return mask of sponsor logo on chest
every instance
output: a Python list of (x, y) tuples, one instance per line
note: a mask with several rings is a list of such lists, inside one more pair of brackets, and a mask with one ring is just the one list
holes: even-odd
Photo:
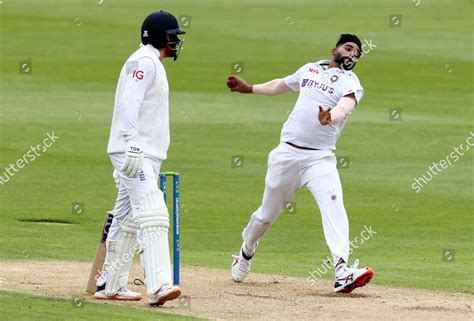
[(140, 70), (135, 70), (134, 69), (132, 78), (134, 78), (138, 80), (142, 80), (144, 77), (144, 72)]
[(306, 78), (302, 80), (301, 84), (301, 88), (308, 87), (312, 87), (319, 90), (323, 92), (328, 92), (329, 94), (333, 94), (335, 89), (329, 85), (319, 80), (314, 80)]

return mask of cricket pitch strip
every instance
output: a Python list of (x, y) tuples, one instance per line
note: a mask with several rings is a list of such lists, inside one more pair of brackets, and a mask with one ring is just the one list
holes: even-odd
[(377, 286), (377, 270), (372, 283), (349, 294), (332, 294), (332, 281), (318, 281), (312, 287), (302, 278), (253, 273), (241, 284), (237, 284), (232, 281), (228, 270), (189, 266), (182, 266), (181, 275), (182, 296), (160, 308), (151, 308), (146, 305), (145, 287), (132, 284), (133, 279), (143, 277), (140, 266), (135, 262), (131, 272), (129, 289), (143, 293), (144, 298), (140, 301), (134, 302), (99, 301), (84, 292), (92, 263), (86, 262), (56, 261), (10, 261), (0, 263), (0, 276), (3, 281), (0, 285), (0, 289), (43, 296), (68, 299), (78, 298), (84, 301), (84, 309), (89, 304), (115, 304), (145, 309), (156, 309), (162, 312), (206, 318), (214, 320), (404, 320), (474, 320), (474, 295), (468, 294)]

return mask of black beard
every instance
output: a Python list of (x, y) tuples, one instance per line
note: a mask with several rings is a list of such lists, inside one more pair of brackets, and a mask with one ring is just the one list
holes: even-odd
[(342, 54), (337, 53), (334, 59), (336, 63), (338, 63), (342, 69), (347, 70), (351, 70), (355, 67), (356, 63), (351, 59), (348, 57), (340, 55)]

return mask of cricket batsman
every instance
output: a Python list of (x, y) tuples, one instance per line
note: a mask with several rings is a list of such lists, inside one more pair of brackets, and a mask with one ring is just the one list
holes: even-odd
[(165, 58), (178, 58), (182, 42), (177, 36), (186, 33), (180, 30), (177, 20), (171, 13), (161, 11), (150, 14), (142, 23), (140, 48), (128, 58), (121, 71), (116, 91), (114, 109), (109, 141), (107, 151), (117, 175), (118, 193), (113, 213), (114, 218), (107, 237), (106, 244), (107, 252), (102, 272), (96, 283), (97, 291), (94, 296), (97, 299), (112, 300), (141, 300), (141, 295), (127, 289), (129, 271), (132, 265), (134, 255), (138, 249), (141, 253), (141, 261), (145, 276), (145, 283), (148, 295), (148, 303), (152, 306), (158, 306), (178, 297), (181, 292), (180, 288), (172, 284), (170, 259), (168, 239), (169, 215), (162, 193), (157, 186), (161, 163), (167, 158), (167, 151), (170, 143), (169, 122), (169, 89), (166, 72), (162, 63)]
[(352, 267), (348, 265), (349, 253), (349, 224), (343, 201), (343, 193), (336, 165), (336, 158), (333, 152), (336, 147), (336, 142), (348, 118), (362, 98), (364, 91), (356, 74), (352, 71), (361, 54), (361, 42), (357, 36), (350, 34), (342, 34), (332, 52), (332, 60), (324, 60), (306, 64), (291, 75), (251, 86), (235, 75), (228, 78), (227, 85), (234, 91), (268, 96), (281, 94), (291, 91), (299, 91), (299, 96), (293, 109), (281, 131), (280, 144), (270, 152), (268, 159), (268, 168), (265, 180), (265, 188), (261, 205), (252, 215), (248, 224), (243, 231), (243, 243), (239, 252), (234, 258), (231, 269), (232, 278), (236, 282), (242, 282), (250, 271), (251, 263), (259, 241), (291, 200), (296, 192), (304, 185), (309, 189), (318, 205), (321, 212), (325, 239), (332, 255), (335, 271), (334, 292), (350, 292), (367, 284), (373, 278), (374, 272), (370, 267), (359, 269), (357, 259)]

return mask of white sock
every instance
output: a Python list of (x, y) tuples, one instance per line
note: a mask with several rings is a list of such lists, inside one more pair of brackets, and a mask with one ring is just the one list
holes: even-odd
[(244, 243), (243, 242), (242, 248), (246, 256), (251, 257), (254, 255), (255, 250), (255, 246), (252, 248), (246, 247), (248, 246)]
[(336, 277), (343, 273), (346, 269), (347, 265), (341, 258), (336, 265), (335, 269), (335, 273)]

